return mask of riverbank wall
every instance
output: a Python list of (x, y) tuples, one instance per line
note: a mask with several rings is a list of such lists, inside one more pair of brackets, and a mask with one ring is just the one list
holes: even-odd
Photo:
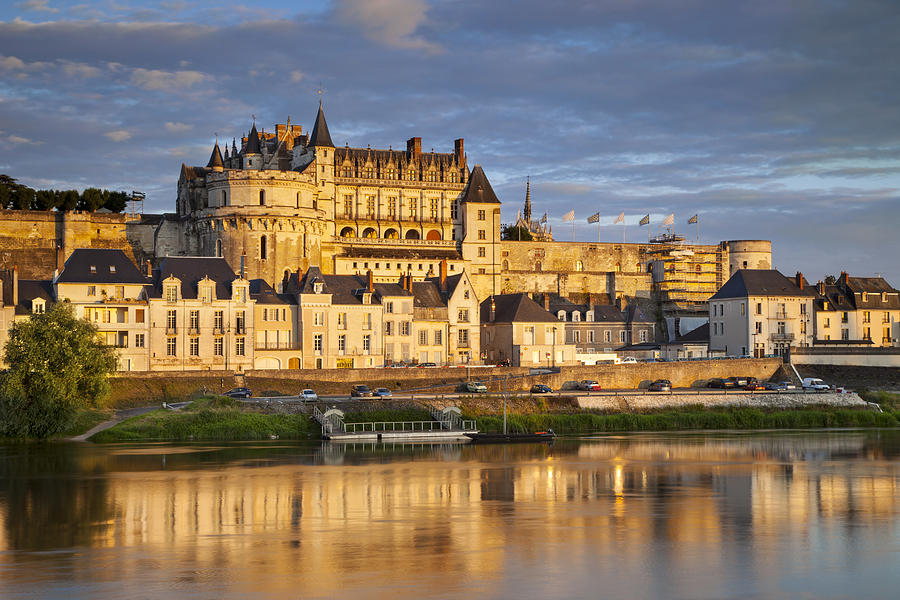
[(631, 393), (584, 396), (577, 397), (577, 404), (579, 408), (614, 412), (619, 411), (644, 411), (701, 406), (707, 408), (738, 408), (794, 409), (815, 406), (826, 406), (836, 408), (864, 408), (870, 406), (855, 393), (789, 392), (766, 393), (762, 392), (726, 392), (718, 389), (717, 391), (681, 391), (670, 393)]

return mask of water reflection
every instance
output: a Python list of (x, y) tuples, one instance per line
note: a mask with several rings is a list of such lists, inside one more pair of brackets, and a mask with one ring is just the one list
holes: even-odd
[(488, 597), (584, 597), (604, 594), (629, 597), (876, 597), (900, 583), (892, 558), (898, 549), (898, 462), (900, 435), (894, 430), (801, 433), (606, 436), (546, 444), (479, 446), (451, 444), (417, 445), (260, 444), (204, 445), (27, 445), (0, 447), (0, 581), (5, 597), (30, 596), (123, 597), (123, 590), (136, 597), (449, 597), (476, 593)]

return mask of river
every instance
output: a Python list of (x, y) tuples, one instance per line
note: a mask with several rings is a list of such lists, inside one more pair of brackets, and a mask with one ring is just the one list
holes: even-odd
[(0, 446), (0, 595), (4, 598), (388, 598), (392, 600), (420, 598), (895, 598), (900, 583), (900, 430), (601, 435), (559, 440), (554, 445), (363, 445), (272, 443), (216, 444), (24, 444)]

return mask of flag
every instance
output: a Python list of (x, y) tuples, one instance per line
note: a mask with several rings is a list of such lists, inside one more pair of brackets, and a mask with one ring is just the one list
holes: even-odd
[(624, 211), (622, 211), (619, 216), (615, 219), (614, 224), (623, 223), (625, 222), (625, 215)]
[(540, 221), (541, 224), (546, 224), (548, 220), (548, 216), (546, 212), (545, 212)]
[(662, 224), (665, 225), (673, 225), (674, 223), (674, 213), (671, 214), (665, 218)]
[(688, 224), (694, 224), (698, 223), (698, 215), (696, 214), (688, 220)]
[(650, 220), (650, 216), (649, 214), (642, 218), (639, 223), (639, 226), (648, 225), (649, 225)]
[(587, 221), (589, 223), (598, 223), (599, 221), (600, 213), (598, 212), (588, 218)]
[(564, 222), (574, 221), (574, 210), (572, 210), (563, 215), (562, 220)]

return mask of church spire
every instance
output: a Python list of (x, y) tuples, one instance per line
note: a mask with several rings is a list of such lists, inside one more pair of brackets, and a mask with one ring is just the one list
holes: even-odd
[(207, 167), (212, 169), (215, 171), (222, 171), (224, 168), (224, 164), (221, 152), (217, 140), (212, 151)]
[(528, 177), (526, 184), (526, 193), (523, 218), (525, 222), (530, 226), (531, 222), (532, 209), (530, 195), (530, 177)]

